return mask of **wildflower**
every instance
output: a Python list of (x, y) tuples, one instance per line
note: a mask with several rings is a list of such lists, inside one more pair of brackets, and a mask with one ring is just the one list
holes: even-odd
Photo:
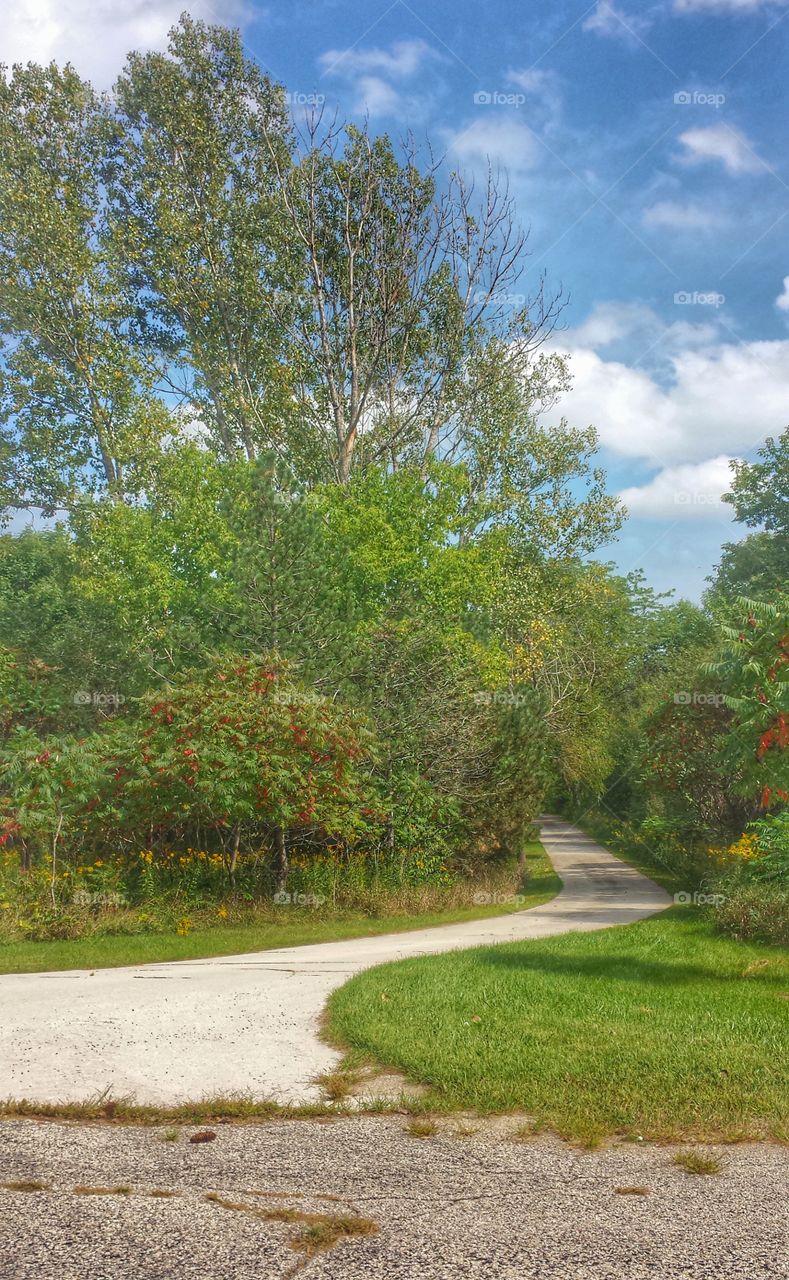
[(222, 919), (226, 919), (228, 915), (228, 912), (226, 907), (222, 905), (218, 908), (217, 915)]
[(177, 926), (177, 934), (180, 936), (187, 937), (193, 926), (192, 920), (184, 916), (179, 922)]

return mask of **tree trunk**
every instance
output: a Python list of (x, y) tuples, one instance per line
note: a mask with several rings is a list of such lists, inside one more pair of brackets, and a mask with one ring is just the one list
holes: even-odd
[(229, 877), (232, 889), (235, 889), (235, 878), (239, 851), (240, 839), (240, 831), (237, 827), (234, 834), (231, 858), (229, 866)]
[(279, 826), (275, 832), (275, 894), (281, 894), (286, 892), (289, 869), (285, 830)]

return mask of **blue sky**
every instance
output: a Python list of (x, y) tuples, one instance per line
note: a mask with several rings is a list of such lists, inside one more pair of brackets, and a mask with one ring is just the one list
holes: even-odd
[[(726, 484), (729, 457), (750, 457), (765, 435), (779, 433), (789, 422), (789, 170), (786, 142), (786, 94), (789, 0), (657, 0), (653, 3), (491, 0), (483, 7), (466, 0), (359, 4), (343, 0), (297, 0), (290, 4), (200, 3), (191, 5), (193, 15), (241, 26), (247, 48), (292, 94), (294, 114), (315, 95), (348, 116), (368, 115), (373, 129), (428, 138), (452, 165), (483, 174), (488, 157), (508, 172), (520, 219), (531, 231), (527, 286), (542, 270), (568, 297), (557, 345), (570, 354), (574, 385), (558, 409), (574, 424), (598, 427), (611, 486), (624, 495), (632, 517), (611, 554), (624, 569), (641, 566), (655, 586), (698, 597), (723, 541), (737, 535), (718, 496)], [(161, 47), (185, 0), (23, 0), (0, 20), (0, 50), (5, 60), (70, 59), (98, 84), (109, 86), (130, 47)]]

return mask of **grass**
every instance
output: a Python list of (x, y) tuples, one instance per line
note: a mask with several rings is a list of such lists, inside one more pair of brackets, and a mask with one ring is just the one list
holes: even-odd
[(12, 1191), (30, 1193), (43, 1191), (48, 1189), (48, 1184), (39, 1181), (31, 1180), (17, 1180), (13, 1181), (0, 1182), (0, 1189)]
[[(146, 963), (187, 960), (383, 934), (502, 915), (516, 909), (510, 904), (488, 905), (457, 905), (409, 914), (396, 912), (372, 915), (344, 910), (335, 915), (323, 914), (308, 915), (295, 908), (290, 916), (284, 915), (288, 908), (277, 908), (283, 918), (265, 919), (253, 924), (226, 925), (194, 930), (185, 936), (174, 933), (101, 934), (74, 939), (51, 941), (14, 940), (0, 944), (0, 973), (24, 973), (78, 969), (97, 969)], [(519, 909), (525, 909), (549, 900), (559, 891), (560, 883), (539, 843), (533, 842), (526, 847), (526, 881)], [(470, 882), (454, 898), (470, 904), (478, 886)], [(514, 870), (507, 885), (503, 879), (492, 882), (495, 890), (502, 892), (514, 889)]]
[(789, 1064), (785, 1052), (786, 1004), (782, 998), (789, 987), (789, 961), (778, 949), (740, 943), (717, 935), (697, 911), (679, 907), (632, 926), (406, 960), (362, 972), (332, 995), (329, 1007), (329, 1033), (339, 1043), (373, 1055), (378, 1062), (428, 1086), (424, 1110), (475, 1109), (482, 1113), (524, 1111), (538, 1128), (589, 1144), (613, 1133), (667, 1141), (789, 1139)]
[(309, 1212), (289, 1207), (262, 1209), (240, 1201), (232, 1201), (212, 1191), (204, 1197), (206, 1201), (227, 1210), (243, 1213), (268, 1222), (277, 1222), (298, 1228), (289, 1241), (290, 1248), (304, 1253), (309, 1257), (332, 1249), (341, 1241), (348, 1238), (370, 1236), (378, 1233), (378, 1225), (372, 1220), (357, 1215), (341, 1215)]
[(674, 1156), (673, 1163), (692, 1175), (714, 1175), (720, 1172), (721, 1168), (720, 1161), (713, 1157), (707, 1156), (695, 1151), (683, 1151)]
[(406, 1127), (405, 1131), (412, 1137), (423, 1139), (434, 1136), (437, 1131), (437, 1125), (435, 1121), (428, 1119), (413, 1119)]

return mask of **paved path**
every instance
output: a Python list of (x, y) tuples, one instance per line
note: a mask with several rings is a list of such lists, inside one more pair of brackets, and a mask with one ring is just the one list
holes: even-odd
[[(163, 1130), (115, 1126), (0, 1122), (0, 1277), (22, 1280), (290, 1280), (301, 1259), (298, 1280), (785, 1280), (789, 1273), (789, 1163), (786, 1150), (776, 1145), (735, 1145), (709, 1150), (721, 1161), (718, 1175), (696, 1178), (673, 1164), (674, 1150), (663, 1146), (616, 1144), (600, 1152), (582, 1153), (550, 1137), (524, 1143), (511, 1140), (522, 1118), (513, 1116), (461, 1126), (457, 1116), (441, 1120), (438, 1136), (421, 1141), (406, 1134), (403, 1117), (358, 1117), (321, 1124), (307, 1120), (220, 1126), (211, 1144), (191, 1145), (185, 1129), (178, 1141), (162, 1141)], [(341, 1241), (332, 1249), (307, 1261), (289, 1247), (300, 1224), (266, 1220), (265, 1213), (282, 1209), (372, 1220), (376, 1234)], [(2, 1184), (28, 1179), (45, 1185), (39, 1192), (5, 1189)], [(110, 1194), (74, 1194), (78, 1186), (106, 1189)]]
[(224, 1092), (246, 1092), (291, 1102), (317, 1096), (311, 1078), (335, 1065), (338, 1055), (316, 1037), (317, 1023), (329, 993), (356, 972), (376, 964), (405, 957), (631, 923), (668, 906), (671, 900), (661, 888), (604, 850), (571, 824), (550, 817), (542, 822), (542, 841), (564, 886), (550, 903), (518, 913), (410, 932), (201, 960), (99, 970), (0, 976), (0, 1096), (49, 1101), (86, 1099), (109, 1087), (115, 1095), (133, 1094), (138, 1101), (170, 1104)]

